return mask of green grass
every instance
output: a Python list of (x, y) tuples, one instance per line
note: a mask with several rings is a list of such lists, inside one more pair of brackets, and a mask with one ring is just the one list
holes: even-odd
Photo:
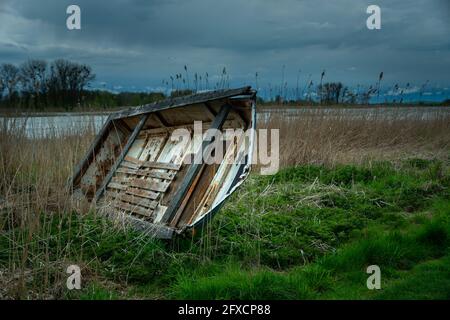
[[(75, 263), (82, 266), (83, 288), (80, 292), (62, 292), (60, 298), (101, 299), (131, 298), (232, 299), (445, 299), (450, 298), (450, 173), (448, 163), (435, 160), (411, 159), (398, 163), (381, 162), (361, 166), (343, 165), (332, 168), (312, 165), (286, 169), (273, 176), (252, 176), (232, 197), (212, 222), (193, 236), (187, 234), (171, 242), (152, 240), (130, 230), (119, 230), (106, 221), (90, 214), (85, 216), (61, 214), (50, 218), (44, 215), (42, 234), (35, 236), (29, 246), (35, 254), (45, 249), (49, 257), (45, 262), (38, 253), (28, 261), (28, 267), (34, 270), (43, 263), (60, 262), (48, 275), (39, 274), (33, 279), (50, 283), (64, 280), (65, 275), (61, 275), (61, 264)], [(0, 265), (10, 265), (10, 238), (24, 230), (5, 230), (0, 238)], [(382, 277), (382, 290), (368, 290), (366, 267), (372, 264), (380, 265)], [(65, 257), (64, 263), (60, 261), (61, 255)]]

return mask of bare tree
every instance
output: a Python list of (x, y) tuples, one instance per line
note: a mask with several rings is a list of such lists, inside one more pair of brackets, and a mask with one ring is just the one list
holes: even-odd
[(38, 108), (41, 98), (47, 94), (47, 62), (42, 60), (29, 60), (21, 65), (20, 72), (20, 77), (22, 88), (22, 93), (26, 99), (32, 98), (34, 101), (34, 106)]
[(51, 66), (51, 74), (48, 83), (50, 93), (55, 96), (55, 100), (61, 101), (62, 105), (67, 107), (69, 105), (73, 107), (80, 102), (84, 88), (96, 77), (92, 72), (91, 66), (75, 63), (65, 60), (60, 59), (53, 62)]
[(1, 73), (0, 76), (0, 101), (1, 101), (3, 97), (3, 93), (5, 88), (5, 83), (3, 79)]
[(12, 64), (2, 64), (0, 69), (0, 73), (1, 77), (3, 80), (4, 85), (7, 90), (8, 94), (8, 98), (11, 103), (17, 91), (17, 85), (19, 81), (19, 68)]
[(343, 87), (342, 83), (338, 82), (334, 82), (330, 83), (321, 84), (318, 86), (318, 90), (320, 97), (320, 101), (327, 104), (331, 104), (333, 103), (338, 104), (339, 102), (339, 98), (340, 98)]

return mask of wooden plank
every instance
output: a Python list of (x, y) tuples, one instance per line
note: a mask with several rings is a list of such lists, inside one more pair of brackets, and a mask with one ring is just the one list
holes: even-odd
[(122, 176), (114, 176), (111, 180), (112, 183), (123, 184), (121, 185), (127, 186), (129, 183), (130, 178)]
[(148, 217), (152, 217), (152, 215), (153, 211), (148, 209), (143, 208), (138, 206), (118, 201), (114, 201), (113, 204), (113, 206), (117, 208), (122, 210), (127, 211)]
[(171, 183), (167, 183), (155, 181), (150, 181), (143, 179), (132, 179), (128, 182), (129, 186), (140, 188), (142, 189), (146, 189), (159, 192), (165, 192), (168, 188), (170, 184)]
[[(170, 224), (171, 227), (175, 227), (177, 224), (188, 202), (189, 198), (188, 196), (184, 197), (184, 198), (176, 212), (176, 213)], [(205, 166), (202, 166), (199, 173), (195, 178), (192, 184), (191, 184), (187, 193), (188, 195), (192, 194), (197, 185), (198, 182), (204, 170)]]
[(133, 157), (142, 161), (153, 161), (158, 158), (157, 157), (164, 144), (164, 143), (167, 138), (167, 133), (166, 135), (153, 136), (153, 137), (149, 136), (146, 144), (140, 156), (138, 157)]
[(119, 183), (113, 182), (112, 182), (108, 184), (107, 188), (110, 188), (120, 190), (125, 190), (127, 187), (126, 186)]
[[(140, 139), (148, 135), (160, 135), (170, 133), (178, 129), (184, 129), (193, 130), (194, 124), (193, 126), (193, 121), (190, 122), (185, 124), (173, 126), (165, 128), (154, 128), (146, 129), (142, 130), (140, 134), (139, 135)], [(231, 119), (233, 120), (226, 120), (222, 127), (223, 129), (228, 128), (239, 128), (241, 127), (240, 120), (236, 119)], [(203, 121), (202, 124), (202, 129), (205, 131), (211, 126), (212, 122), (210, 121)]]
[(136, 188), (129, 187), (124, 191), (128, 194), (139, 196), (145, 198), (151, 199), (153, 200), (157, 199), (160, 194), (160, 193), (155, 192), (147, 190), (144, 190)]
[(116, 198), (114, 199), (120, 200), (124, 202), (128, 202), (135, 205), (152, 209), (155, 209), (159, 202), (131, 195), (121, 193), (113, 194), (111, 193), (107, 195)]
[(225, 156), (209, 186), (191, 218), (189, 223), (197, 216), (202, 214), (206, 210), (210, 208), (212, 204), (220, 190), (220, 188), (224, 186), (225, 180), (233, 164), (233, 159), (234, 159), (237, 147), (244, 143), (245, 133), (242, 133), (242, 135), (238, 137), (234, 136), (233, 142), (226, 151)]
[(68, 186), (71, 190), (73, 188), (75, 183), (79, 180), (83, 170), (88, 166), (101, 144), (101, 143), (105, 138), (107, 134), (110, 130), (110, 126), (112, 122), (112, 117), (113, 116), (109, 115), (103, 126), (100, 131), (96, 136), (84, 156), (75, 168), (72, 176), (68, 182)]
[(143, 161), (130, 157), (125, 157), (125, 160), (139, 165), (143, 167), (158, 169), (173, 170), (179, 170), (181, 166), (181, 164), (166, 163), (161, 162), (147, 161)]
[(206, 110), (211, 120), (215, 120), (214, 119), (217, 115), (217, 114), (209, 102), (205, 102), (205, 104), (204, 104), (206, 108)]
[(140, 168), (140, 166), (130, 162), (124, 160), (121, 164), (121, 168), (122, 168), (126, 167), (124, 168), (134, 169), (136, 170)]
[(127, 156), (138, 158), (141, 154), (147, 141), (146, 140), (145, 138), (136, 138), (136, 139), (130, 148), (127, 154)]
[(146, 170), (142, 170), (126, 168), (121, 167), (116, 170), (116, 172), (121, 173), (123, 173), (138, 176), (142, 176), (160, 179), (168, 180), (172, 180), (176, 176), (172, 173), (163, 172), (159, 172), (151, 170), (150, 171)]
[(149, 222), (130, 215), (123, 215), (118, 219), (122, 219), (124, 222), (128, 222), (131, 226), (137, 230), (146, 234), (152, 237), (155, 237), (161, 239), (171, 239), (174, 233), (174, 229), (166, 226)]
[[(182, 203), (184, 198), (187, 194), (190, 186), (196, 178), (196, 176), (200, 173), (202, 168), (205, 164), (203, 160), (203, 156), (204, 150), (208, 147), (211, 142), (211, 136), (207, 136), (202, 142), (202, 146), (195, 156), (194, 161), (189, 168), (184, 179), (180, 185), (179, 188), (170, 203), (161, 220), (162, 223), (167, 223), (171, 221), (174, 217), (178, 209)], [(231, 109), (231, 105), (225, 104), (221, 108), (219, 112), (215, 118), (211, 126), (211, 129), (220, 129), (225, 121)], [(212, 134), (212, 130), (207, 132), (208, 134)]]
[(159, 111), (171, 108), (175, 108), (189, 105), (205, 103), (206, 102), (216, 100), (222, 100), (236, 96), (249, 95), (249, 97), (253, 97), (255, 93), (250, 86), (234, 89), (219, 90), (174, 98), (169, 98), (162, 101), (137, 107), (119, 111), (112, 114), (112, 119), (119, 119), (138, 115), (147, 114), (151, 112)]
[(100, 187), (97, 191), (93, 202), (97, 202), (100, 197), (103, 193), (105, 191), (106, 187), (115, 173), (120, 164), (128, 152), (131, 146), (134, 142), (138, 134), (145, 124), (149, 116), (148, 114), (142, 116), (138, 124), (134, 129), (126, 144), (122, 150), (119, 156), (103, 181)]
[(114, 176), (111, 180), (112, 183), (122, 184), (122, 185), (144, 189), (160, 192), (165, 192), (171, 183), (167, 182), (162, 182), (154, 180), (149, 180), (136, 178), (122, 177)]

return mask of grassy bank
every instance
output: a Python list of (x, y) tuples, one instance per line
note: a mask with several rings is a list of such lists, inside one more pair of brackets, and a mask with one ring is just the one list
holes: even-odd
[[(21, 128), (13, 129), (2, 126), (0, 134), (0, 298), (114, 299), (119, 298), (172, 299), (176, 298), (241, 299), (333, 299), (450, 298), (450, 157), (445, 118), (427, 122), (394, 120), (392, 124), (367, 121), (361, 123), (323, 117), (316, 119), (316, 127), (309, 118), (297, 124), (295, 134), (281, 136), (282, 146), (291, 145), (291, 157), (286, 146), (282, 155), (284, 169), (272, 176), (252, 175), (232, 197), (206, 229), (167, 242), (150, 239), (136, 232), (114, 225), (98, 216), (87, 205), (73, 202), (64, 186), (76, 163), (88, 146), (93, 134), (91, 130), (36, 139), (28, 139)], [(79, 292), (66, 290), (66, 267), (72, 264), (80, 265), (82, 274), (82, 288)], [(366, 267), (373, 264), (381, 266), (382, 290), (368, 290), (366, 286)], [(361, 156), (367, 146), (379, 151), (366, 157)], [(295, 124), (286, 120), (280, 130), (293, 129)], [(306, 148), (305, 157), (297, 157), (302, 148)], [(397, 158), (385, 150), (397, 150)], [(274, 121), (266, 123), (268, 127), (276, 125)], [(348, 155), (338, 158), (332, 154)]]
[[(252, 176), (227, 204), (220, 214), (206, 229), (194, 236), (184, 236), (170, 243), (149, 239), (130, 230), (123, 230), (92, 214), (83, 215), (67, 212), (63, 214), (40, 214), (39, 226), (15, 228), (3, 224), (0, 259), (4, 272), (12, 272), (5, 295), (12, 297), (32, 297), (41, 295), (59, 298), (137, 298), (234, 299), (397, 298), (450, 298), (450, 192), (449, 162), (415, 159), (411, 159), (396, 164), (385, 162), (364, 166), (342, 165), (331, 168), (323, 166), (309, 165), (286, 169), (271, 177)], [(77, 264), (82, 268), (83, 288), (80, 292), (69, 292), (65, 287), (65, 268), (71, 264)], [(373, 264), (380, 266), (382, 273), (382, 290), (371, 291), (366, 288), (366, 267)]]

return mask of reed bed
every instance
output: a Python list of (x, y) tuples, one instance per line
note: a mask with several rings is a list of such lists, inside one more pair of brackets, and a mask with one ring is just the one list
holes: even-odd
[[(70, 194), (66, 184), (73, 170), (74, 166), (88, 147), (94, 135), (94, 127), (87, 125), (81, 130), (75, 127), (65, 128), (64, 134), (55, 129), (46, 130), (44, 137), (41, 132), (28, 132), (24, 121), (17, 122), (3, 119), (0, 125), (0, 222), (1, 240), (7, 242), (8, 252), (0, 252), (0, 255), (7, 256), (2, 262), (7, 261), (6, 265), (0, 264), (0, 287), (9, 288), (7, 292), (17, 298), (43, 297), (39, 293), (26, 288), (26, 283), (37, 277), (42, 277), (41, 286), (35, 290), (39, 291), (49, 285), (52, 270), (63, 270), (55, 267), (54, 262), (50, 261), (48, 253), (48, 243), (53, 240), (58, 242), (62, 239), (49, 239), (52, 235), (48, 229), (53, 223), (53, 219), (57, 220), (63, 215), (69, 215), (77, 209), (71, 201)], [(61, 247), (57, 260), (64, 261), (66, 255), (67, 243), (61, 242)]]
[(353, 115), (346, 110), (340, 109), (333, 110), (316, 108), (303, 110), (270, 108), (268, 113), (266, 108), (260, 111), (258, 127), (280, 130), (280, 167), (285, 167), (306, 164), (321, 164), (332, 165), (340, 163), (347, 163), (360, 164), (373, 160), (394, 160), (412, 156), (427, 158), (447, 158), (450, 150), (450, 113), (440, 112), (428, 112), (424, 109), (409, 114), (405, 117), (405, 112), (389, 112), (389, 117), (381, 110), (374, 108), (367, 112), (357, 112)]

